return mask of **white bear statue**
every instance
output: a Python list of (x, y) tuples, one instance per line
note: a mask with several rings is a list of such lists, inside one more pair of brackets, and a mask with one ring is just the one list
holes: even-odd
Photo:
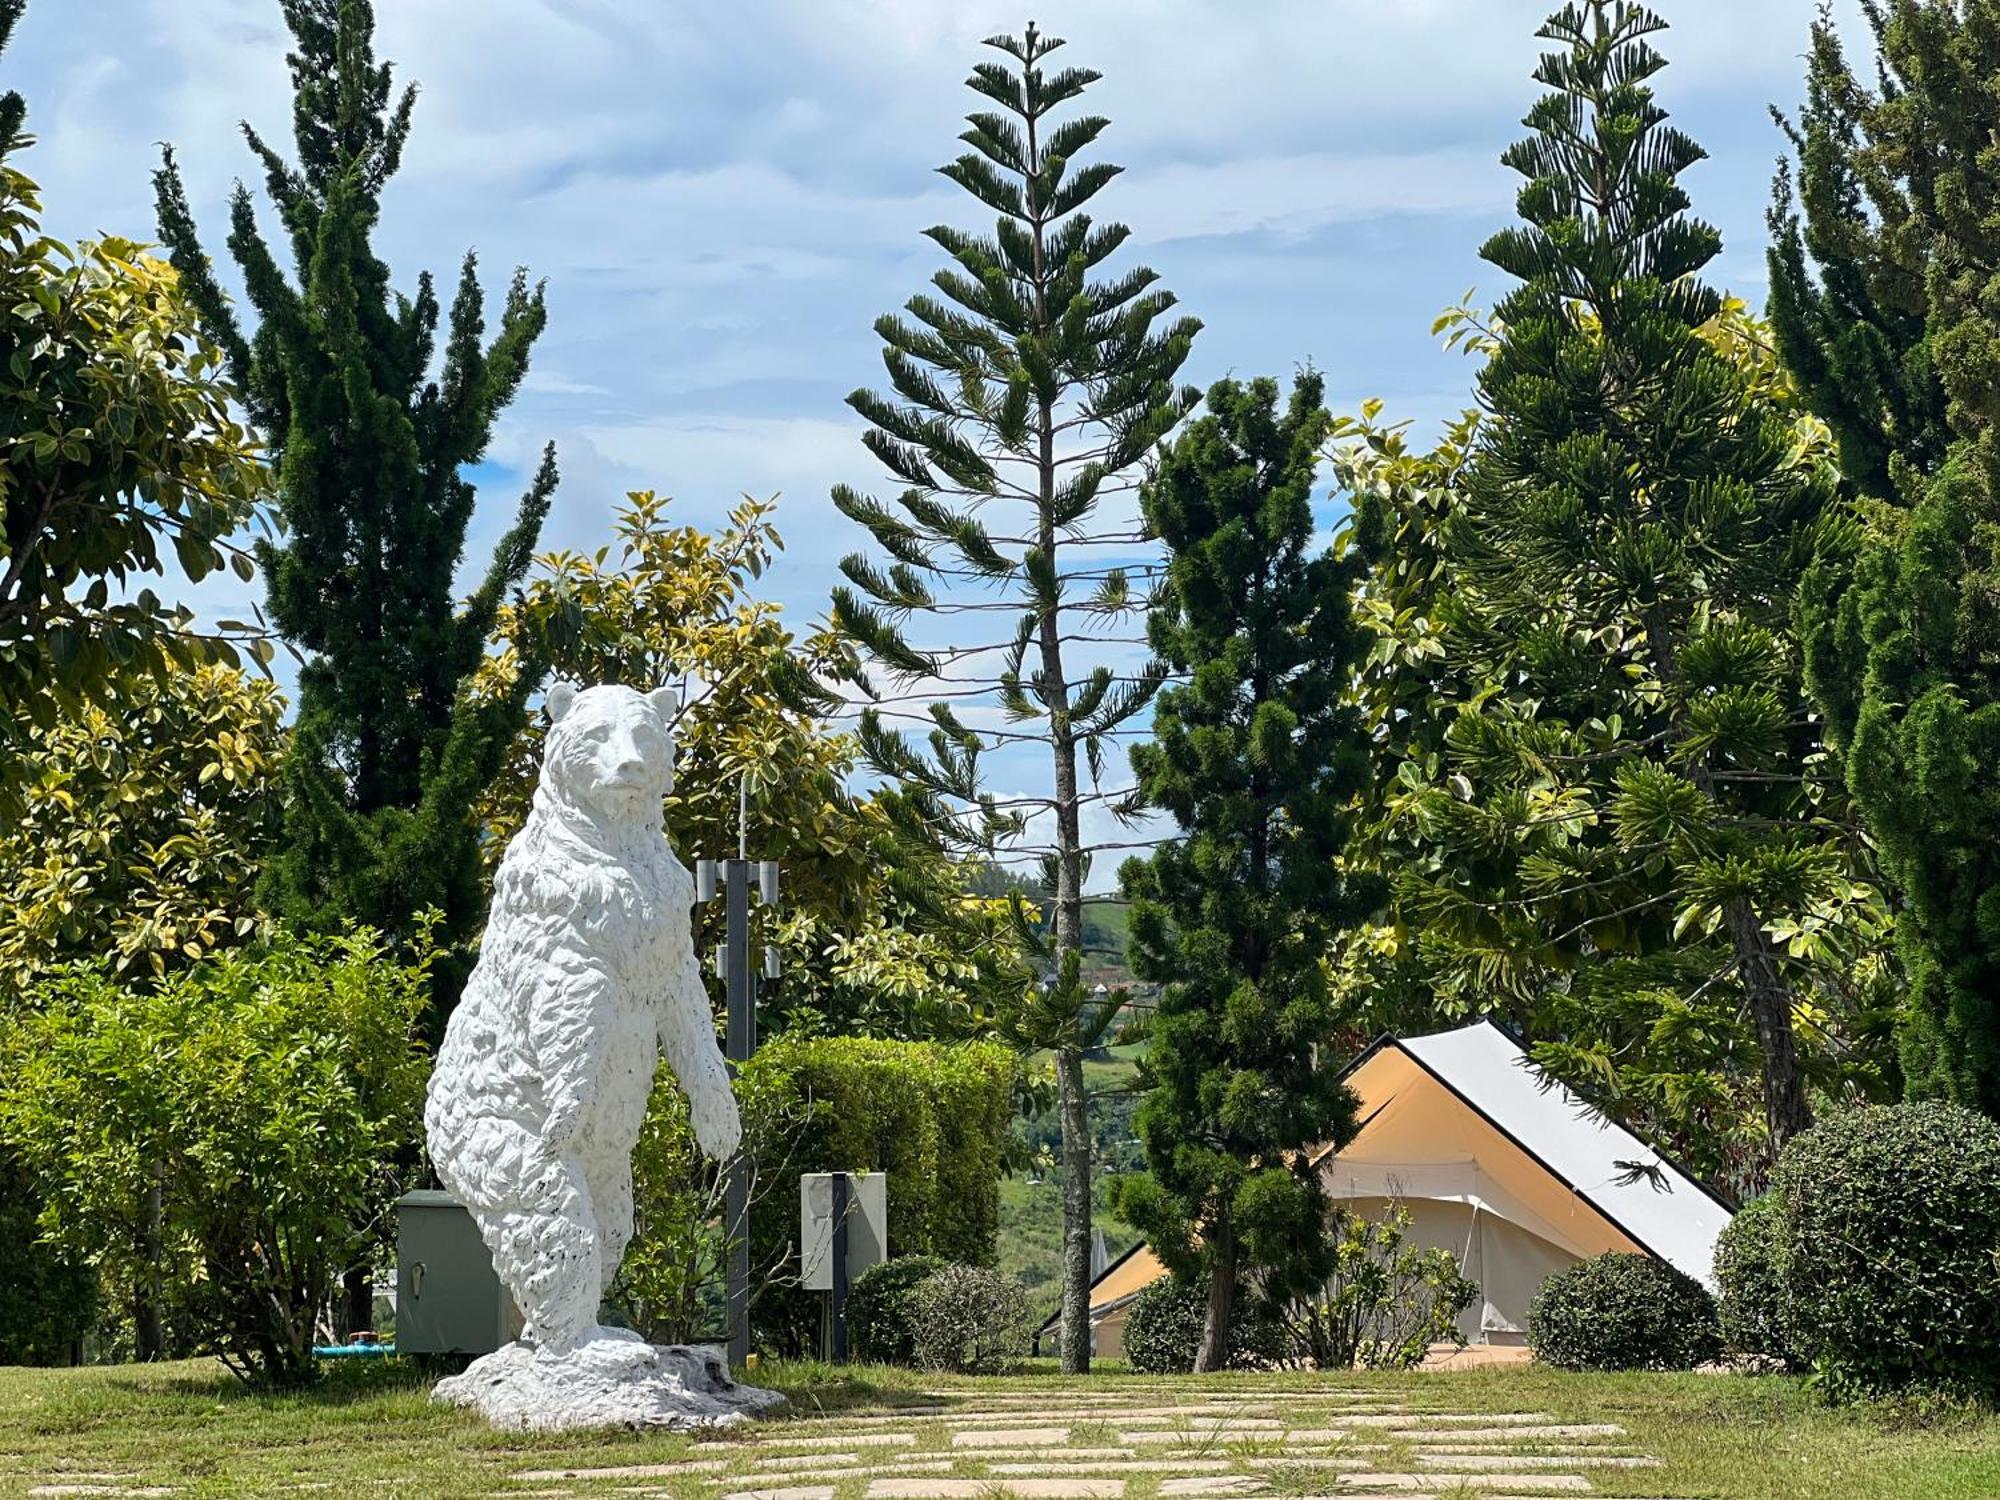
[(663, 800), (673, 786), (673, 692), (557, 685), (547, 695), (551, 724), (531, 812), (500, 863), (479, 959), (450, 1018), (429, 1087), (425, 1115), (430, 1156), (442, 1182), (469, 1210), (524, 1321), (522, 1338), (438, 1384), (438, 1399), (478, 1408), (497, 1426), (535, 1431), (605, 1426), (701, 1426), (740, 1421), (783, 1402), (776, 1394), (737, 1385), (715, 1349), (649, 1345), (627, 1330), (599, 1327), (596, 1313), (634, 1229), (631, 1160), (662, 1051), (687, 1097), (701, 1148), (720, 1161), (737, 1151), (741, 1126), (691, 936), (692, 881), (663, 833)]

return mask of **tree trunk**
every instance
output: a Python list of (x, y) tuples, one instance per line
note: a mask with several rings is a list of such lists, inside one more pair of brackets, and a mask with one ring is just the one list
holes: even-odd
[(1091, 1356), (1089, 1305), (1091, 1274), (1092, 1151), (1082, 1049), (1072, 1045), (1057, 1049), (1056, 1065), (1064, 1179), (1063, 1210), (1064, 1224), (1060, 1337), (1061, 1370), (1066, 1374), (1088, 1374)]
[(1230, 1351), (1230, 1328), (1237, 1281), (1237, 1248), (1232, 1225), (1225, 1211), (1207, 1230), (1207, 1245), (1211, 1269), (1202, 1333), (1194, 1365), (1195, 1373), (1213, 1373), (1226, 1368)]
[(165, 1357), (163, 1322), (161, 1307), (161, 1270), (163, 1205), (157, 1170), (143, 1200), (138, 1249), (140, 1265), (134, 1280), (133, 1305), (135, 1356), (139, 1362), (159, 1361)]
[[(1756, 1028), (1763, 1059), (1764, 1099), (1773, 1156), (1791, 1137), (1812, 1125), (1811, 1112), (1798, 1064), (1791, 989), (1781, 973), (1776, 950), (1748, 898), (1736, 897), (1725, 903), (1724, 914), (1739, 977)], [(1646, 614), (1646, 628), (1661, 679), (1670, 688), (1678, 683), (1678, 633), (1657, 606)], [(1711, 768), (1697, 761), (1686, 769), (1685, 776), (1711, 802), (1718, 800)]]
[(343, 1274), (340, 1316), (337, 1330), (344, 1339), (350, 1339), (356, 1332), (373, 1329), (374, 1286), (371, 1267), (365, 1263), (350, 1268)]
[(1737, 970), (1755, 1023), (1764, 1060), (1766, 1117), (1774, 1155), (1790, 1138), (1812, 1126), (1812, 1116), (1797, 1058), (1790, 991), (1780, 975), (1776, 950), (1748, 899), (1736, 896), (1725, 905), (1724, 916), (1736, 957)]

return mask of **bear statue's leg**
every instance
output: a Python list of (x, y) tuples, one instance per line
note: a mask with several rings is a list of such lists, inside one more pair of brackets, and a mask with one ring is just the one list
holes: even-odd
[(551, 1157), (540, 1133), (509, 1119), (486, 1117), (450, 1133), (447, 1149), (438, 1149), (443, 1132), (433, 1129), (433, 1152), (442, 1178), (471, 1212), (493, 1257), (494, 1269), (524, 1318), (524, 1341), (560, 1352), (568, 1351), (595, 1324), (602, 1286), (600, 1243), (595, 1210), (585, 1172), (575, 1155)]
[(630, 1156), (622, 1151), (598, 1155), (588, 1165), (586, 1173), (588, 1189), (597, 1217), (601, 1289), (608, 1293), (634, 1230), (634, 1192)]
[(565, 1353), (595, 1326), (602, 1288), (600, 1237), (595, 1209), (581, 1165), (572, 1155), (550, 1163), (501, 1215), (500, 1234), (514, 1251), (508, 1258), (518, 1271), (509, 1282), (525, 1321), (524, 1338), (539, 1348)]

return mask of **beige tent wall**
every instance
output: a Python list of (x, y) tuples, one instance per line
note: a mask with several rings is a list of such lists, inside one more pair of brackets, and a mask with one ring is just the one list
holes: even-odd
[(1464, 1275), (1480, 1287), (1480, 1295), (1460, 1314), (1459, 1328), (1468, 1343), (1519, 1343), (1525, 1331), (1528, 1306), (1545, 1276), (1573, 1264), (1579, 1257), (1510, 1221), (1467, 1203), (1416, 1198), (1359, 1197), (1343, 1200), (1342, 1207), (1365, 1218), (1384, 1220), (1399, 1201), (1411, 1218), (1405, 1244), (1445, 1250), (1457, 1260)]
[[(1360, 1102), (1361, 1132), (1345, 1150), (1319, 1158), (1322, 1180), (1333, 1200), (1365, 1216), (1380, 1219), (1398, 1201), (1412, 1213), (1411, 1243), (1450, 1250), (1482, 1294), (1461, 1318), (1461, 1329), (1472, 1343), (1519, 1343), (1529, 1303), (1547, 1274), (1604, 1251), (1646, 1252), (1597, 1209), (1398, 1048), (1384, 1047), (1348, 1079)], [(1143, 1245), (1105, 1274), (1091, 1290), (1096, 1351), (1101, 1357), (1122, 1358), (1126, 1307), (1119, 1305), (1165, 1272), (1156, 1257)]]

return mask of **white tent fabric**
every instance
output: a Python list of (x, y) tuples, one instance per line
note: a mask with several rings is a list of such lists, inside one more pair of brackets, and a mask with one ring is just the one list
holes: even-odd
[[(1394, 1043), (1402, 1049), (1648, 1251), (1713, 1288), (1714, 1244), (1731, 1217), (1729, 1210), (1674, 1164), (1533, 1067), (1521, 1047), (1496, 1025), (1484, 1022), (1462, 1029)], [(1635, 1178), (1631, 1165), (1649, 1169)]]

